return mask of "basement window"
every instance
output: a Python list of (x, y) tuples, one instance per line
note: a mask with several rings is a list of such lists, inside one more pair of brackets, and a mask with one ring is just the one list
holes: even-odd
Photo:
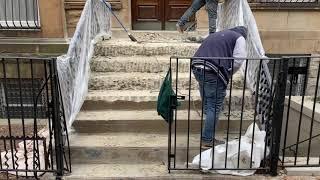
[[(9, 78), (5, 79), (1, 78), (0, 81), (0, 93), (1, 91), (0, 98), (0, 118), (31, 118), (35, 117), (39, 118), (43, 118), (47, 117), (46, 94), (46, 90), (41, 87), (43, 83), (43, 79), (36, 78), (32, 80), (31, 78), (21, 78), (20, 80), (17, 78)], [(37, 103), (34, 103), (34, 100), (37, 100)]]

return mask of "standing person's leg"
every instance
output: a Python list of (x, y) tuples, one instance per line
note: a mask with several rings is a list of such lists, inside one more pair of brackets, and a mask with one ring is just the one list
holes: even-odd
[(217, 12), (218, 4), (218, 0), (206, 0), (206, 7), (208, 15), (209, 23), (209, 33), (213, 33), (216, 32), (216, 26)]
[(190, 17), (196, 13), (199, 9), (205, 5), (205, 0), (193, 0), (192, 4), (191, 5), (183, 15), (177, 23), (177, 27), (178, 31), (182, 33), (184, 29), (185, 24), (186, 24)]
[[(205, 76), (203, 70), (204, 69), (198, 69), (194, 68), (193, 71), (195, 77), (199, 84), (199, 89), (203, 103), (203, 108), (205, 112), (206, 116), (205, 122), (202, 135), (202, 139), (204, 142), (205, 146), (209, 146), (212, 145), (212, 138), (215, 131), (214, 127), (216, 127), (221, 109), (222, 109), (224, 99), (226, 95), (226, 87), (223, 83), (216, 75), (212, 73), (206, 72)], [(204, 75), (206, 80), (204, 82)], [(221, 144), (222, 142), (215, 143), (217, 144), (219, 143)], [(203, 88), (204, 85), (204, 90)], [(202, 93), (203, 90), (203, 95)]]
[(206, 116), (205, 123), (202, 136), (202, 140), (204, 141), (204, 146), (212, 146), (212, 140), (216, 141), (215, 144), (219, 144), (223, 143), (223, 142), (216, 140), (215, 136), (215, 128), (217, 128), (218, 121), (220, 113), (221, 109), (222, 110), (224, 99), (226, 95), (226, 87), (223, 83), (216, 75), (217, 74), (208, 73), (204, 86), (205, 91), (204, 95), (204, 99), (206, 99), (207, 108), (206, 111)]

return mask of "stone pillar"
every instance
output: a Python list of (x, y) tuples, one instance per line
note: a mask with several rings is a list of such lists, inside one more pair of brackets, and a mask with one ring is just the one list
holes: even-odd
[[(311, 59), (309, 67), (308, 78), (306, 93), (306, 95), (314, 97), (316, 88), (317, 78), (318, 73), (319, 69), (320, 58), (315, 58)], [(313, 54), (313, 56), (320, 56), (320, 54)], [(318, 94), (320, 93), (320, 89), (318, 86)]]

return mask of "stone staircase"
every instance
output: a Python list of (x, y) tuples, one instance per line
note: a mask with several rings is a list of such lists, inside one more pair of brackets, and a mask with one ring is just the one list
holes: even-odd
[[(74, 124), (75, 131), (71, 136), (71, 142), (73, 173), (65, 179), (112, 179), (117, 178), (168, 179), (201, 179), (207, 175), (187, 172), (181, 173), (177, 172), (169, 174), (167, 169), (168, 125), (156, 112), (156, 105), (157, 97), (162, 80), (169, 66), (170, 55), (192, 56), (200, 44), (176, 42), (155, 42), (133, 43), (126, 39), (114, 39), (101, 42), (95, 47), (95, 55), (90, 66), (92, 72), (89, 85), (89, 94)], [(195, 79), (193, 77), (191, 94), (192, 104), (190, 115), (190, 150), (189, 161), (195, 155), (199, 153), (200, 125), (200, 113), (201, 102)], [(234, 137), (239, 134), (243, 81), (237, 73), (233, 79), (233, 87), (231, 98), (230, 132), (235, 132)], [(182, 101), (177, 116), (177, 162), (185, 162), (188, 115), (188, 101)], [(189, 81), (189, 60), (184, 59), (179, 62), (179, 94), (188, 95), (187, 89)], [(228, 125), (227, 114), (229, 99), (229, 95), (226, 97), (224, 111), (221, 115), (217, 135), (221, 139), (226, 138), (226, 130)], [(245, 95), (243, 130), (252, 122), (253, 116), (250, 93), (247, 91)], [(173, 65), (173, 71), (177, 66)]]

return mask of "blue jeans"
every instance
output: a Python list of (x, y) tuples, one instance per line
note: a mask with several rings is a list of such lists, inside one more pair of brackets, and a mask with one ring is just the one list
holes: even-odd
[(202, 134), (202, 140), (206, 142), (211, 142), (215, 136), (215, 127), (217, 127), (218, 120), (221, 109), (222, 111), (224, 99), (226, 95), (226, 87), (220, 78), (217, 77), (216, 73), (210, 72), (211, 71), (206, 71), (204, 75), (204, 69), (200, 68), (193, 68), (193, 72), (197, 81), (198, 81), (199, 85), (200, 94), (202, 99), (203, 106), (206, 116)]
[(209, 33), (213, 33), (216, 32), (216, 24), (217, 14), (218, 0), (193, 0), (192, 4), (191, 5), (183, 15), (178, 22), (179, 26), (185, 26), (185, 25), (191, 16), (195, 14), (199, 9), (205, 5), (206, 5), (209, 21)]

